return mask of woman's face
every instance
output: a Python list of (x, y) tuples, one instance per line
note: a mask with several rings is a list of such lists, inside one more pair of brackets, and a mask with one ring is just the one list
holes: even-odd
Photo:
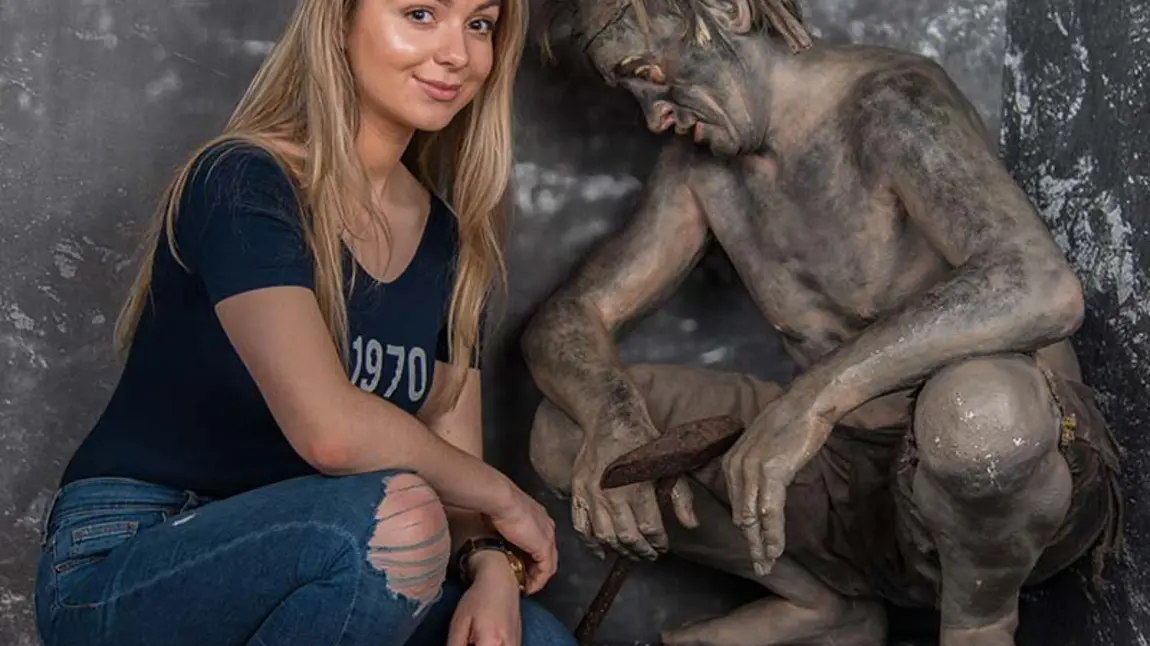
[(348, 35), (348, 53), (362, 108), (370, 113), (366, 118), (387, 122), (402, 129), (437, 131), (447, 126), (455, 115), (472, 100), (490, 73), (493, 62), (494, 27), (499, 15), (499, 0), (358, 0), (358, 5), (352, 17)]

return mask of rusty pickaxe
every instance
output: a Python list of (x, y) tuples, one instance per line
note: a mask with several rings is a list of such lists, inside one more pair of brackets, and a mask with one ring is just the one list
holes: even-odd
[[(657, 438), (618, 458), (606, 470), (600, 482), (601, 488), (605, 490), (642, 482), (655, 481), (657, 498), (662, 509), (670, 507), (671, 491), (678, 477), (701, 468), (722, 455), (732, 446), (744, 430), (743, 422), (733, 417), (724, 415), (693, 421), (670, 428)], [(617, 555), (609, 572), (576, 630), (575, 636), (580, 646), (591, 646), (592, 640), (628, 575), (634, 561)]]

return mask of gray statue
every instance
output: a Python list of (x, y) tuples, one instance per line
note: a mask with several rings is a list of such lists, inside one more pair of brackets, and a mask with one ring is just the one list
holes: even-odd
[[(1098, 565), (1120, 546), (1122, 517), (1118, 447), (1086, 386), (1068, 338), (1082, 322), (1084, 306), (1080, 283), (1030, 202), (1006, 171), (976, 111), (943, 70), (931, 60), (893, 49), (813, 43), (792, 0), (569, 0), (568, 33), (608, 84), (624, 87), (640, 103), (651, 131), (673, 130), (653, 170), (642, 206), (537, 313), (522, 339), (528, 365), (545, 398), (532, 428), (531, 453), (536, 471), (557, 491), (570, 497), (574, 528), (601, 555), (604, 546), (636, 558), (653, 558), (665, 551), (759, 582), (771, 595), (727, 615), (664, 631), (663, 643), (708, 645), (824, 644), (874, 646), (885, 644), (886, 622), (880, 601), (940, 611), (942, 646), (1013, 645), (1020, 587), (1043, 581), (1093, 550)], [(800, 370), (790, 384), (765, 383), (750, 376), (678, 366), (622, 365), (613, 346), (613, 333), (675, 289), (713, 239), (720, 245)], [(722, 458), (676, 483), (671, 507), (660, 509), (650, 483), (603, 491), (598, 484), (607, 464), (673, 425), (722, 413), (740, 418), (748, 429)]]

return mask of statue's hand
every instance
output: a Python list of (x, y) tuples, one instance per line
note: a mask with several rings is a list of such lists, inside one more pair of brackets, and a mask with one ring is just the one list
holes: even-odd
[(830, 430), (830, 425), (819, 419), (812, 409), (812, 399), (791, 390), (768, 405), (726, 455), (723, 462), (734, 523), (742, 530), (748, 542), (756, 573), (764, 577), (785, 550), (785, 508), (786, 490), (798, 472), (822, 445)]
[[(604, 491), (599, 485), (604, 472), (614, 460), (657, 437), (659, 433), (653, 426), (616, 423), (589, 433), (575, 461), (572, 482), (572, 517), (574, 529), (590, 550), (602, 558), (604, 544), (630, 558), (654, 559), (668, 548), (668, 541), (653, 483), (641, 483)], [(686, 480), (680, 477), (672, 491), (675, 515), (685, 527), (695, 528), (698, 524), (693, 507), (692, 493)]]

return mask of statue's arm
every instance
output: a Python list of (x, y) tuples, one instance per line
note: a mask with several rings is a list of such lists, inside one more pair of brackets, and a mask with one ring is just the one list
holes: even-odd
[(920, 68), (906, 68), (876, 80), (862, 96), (854, 133), (865, 166), (881, 181), (887, 181), (905, 207), (911, 222), (952, 266), (950, 274), (931, 289), (906, 301), (900, 310), (880, 320), (800, 378), (808, 393), (815, 393), (816, 413), (832, 423), (853, 409), (879, 395), (918, 383), (945, 365), (968, 358), (1005, 352), (1034, 350), (1070, 336), (1081, 323), (1084, 311), (1082, 286), (1025, 193), (1016, 184), (987, 141), (975, 111), (939, 67), (925, 62)]
[(640, 426), (648, 422), (636, 387), (625, 374), (612, 340), (615, 330), (667, 296), (698, 262), (708, 240), (708, 226), (689, 178), (688, 153), (683, 145), (674, 141), (663, 150), (649, 180), (640, 209), (619, 232), (596, 249), (569, 280), (542, 307), (530, 321), (522, 339), (522, 348), (529, 369), (540, 391), (589, 433), (607, 416), (615, 423), (633, 422)]

